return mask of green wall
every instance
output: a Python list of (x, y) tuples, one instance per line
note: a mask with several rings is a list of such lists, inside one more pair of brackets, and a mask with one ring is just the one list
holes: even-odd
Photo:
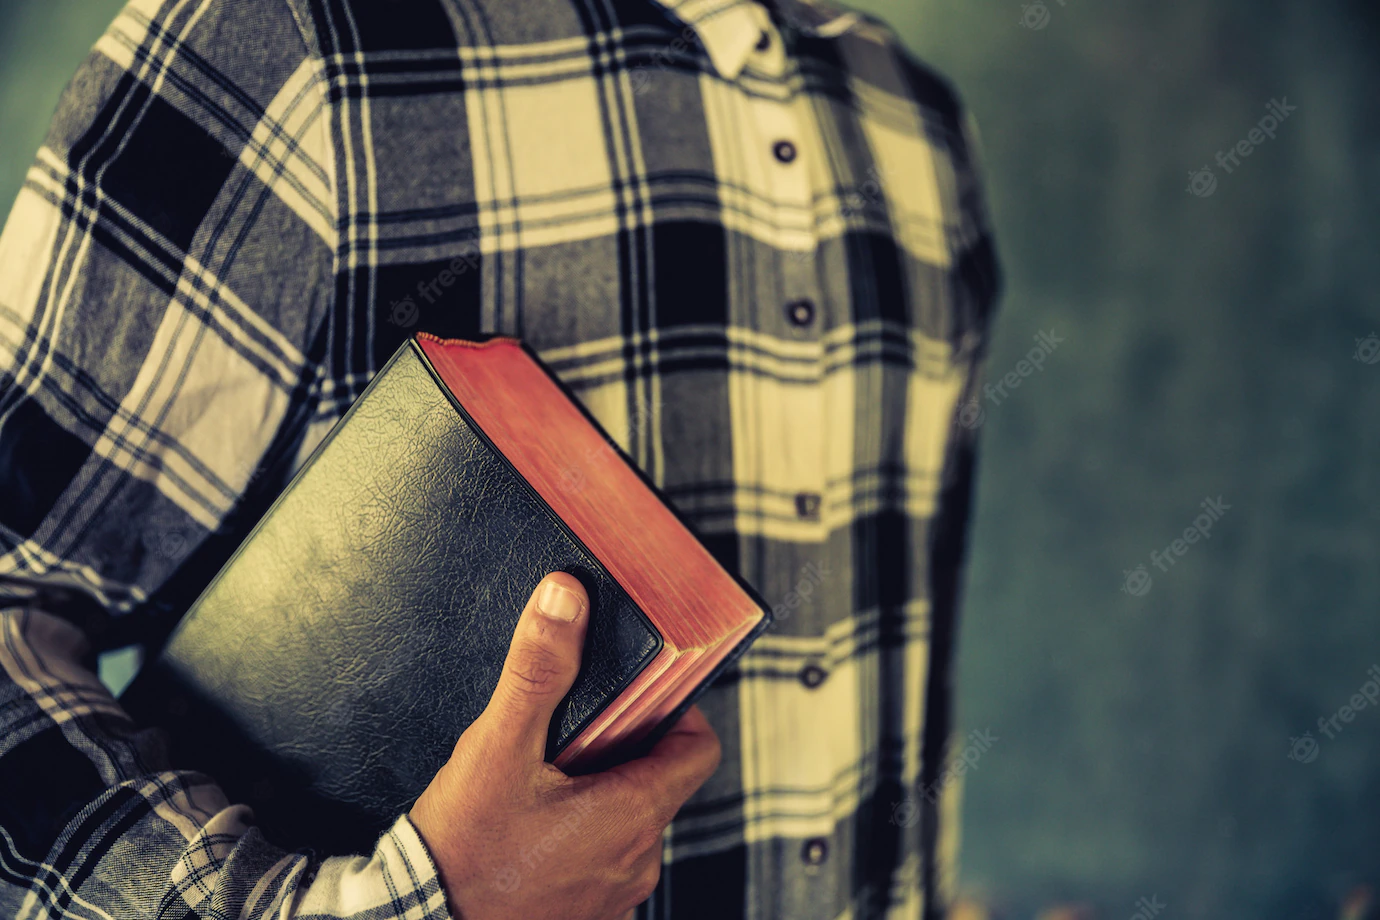
[(40, 144), (61, 92), (100, 34), (125, 4), (108, 0), (0, 0), (0, 215), (7, 215)]
[[(1336, 918), (1341, 897), (1357, 882), (1380, 883), (1380, 707), (1367, 707), (1329, 741), (1316, 727), (1360, 690), (1380, 652), (1380, 365), (1355, 360), (1357, 340), (1380, 330), (1380, 62), (1375, 4), (1291, 4), (1232, 0), (1129, 3), (879, 3), (918, 52), (954, 78), (983, 125), (992, 203), (1009, 281), (990, 376), (1008, 373), (1042, 329), (1067, 340), (999, 406), (987, 402), (978, 516), (961, 653), (961, 719), (1000, 737), (967, 785), (964, 883), (1014, 907), (1057, 897), (1094, 902), (1106, 918), (1131, 917), (1137, 898), (1159, 896), (1166, 918)], [(1266, 102), (1281, 97), (1298, 109), (1229, 173), (1214, 162), (1266, 116)], [(1163, 573), (1151, 560), (1192, 524), (1204, 498), (1220, 496), (1231, 507)], [(1289, 760), (1290, 740), (1311, 729), (1319, 749), (1312, 762)], [(1218, 184), (1206, 198), (1188, 192), (1189, 173), (1210, 165)], [(1152, 581), (1143, 596), (1123, 592), (1125, 573), (1145, 564)]]
[[(1020, 387), (984, 404), (984, 455), (961, 663), (961, 716), (968, 728), (989, 728), (999, 738), (968, 779), (963, 884), (1021, 918), (1053, 899), (1088, 902), (1107, 918), (1130, 917), (1143, 896), (1167, 904), (1161, 918), (1326, 918), (1356, 883), (1380, 884), (1380, 707), (1366, 707), (1327, 738), (1316, 724), (1345, 706), (1380, 660), (1380, 364), (1357, 360), (1358, 341), (1380, 331), (1380, 62), (1380, 18), (1371, 3), (1293, 4), (1228, 0), (1146, 3), (869, 1), (862, 5), (893, 22), (919, 54), (954, 78), (983, 126), (991, 202), (1008, 279), (990, 377), (1011, 373), (1041, 330), (1064, 340)], [(63, 83), (119, 4), (102, 0), (0, 0), (0, 208), (11, 202)], [(1261, 121), (1272, 98), (1298, 108), (1229, 173), (1214, 161)], [(1181, 557), (1168, 548), (1216, 496), (1230, 506)], [(1217, 182), (1209, 196), (1188, 192), (1189, 175), (1208, 165)], [(1290, 741), (1312, 730), (1314, 759), (1290, 760)], [(1140, 596), (1122, 590), (1141, 564), (1152, 581)], [(1150, 551), (1175, 560), (1161, 572)]]

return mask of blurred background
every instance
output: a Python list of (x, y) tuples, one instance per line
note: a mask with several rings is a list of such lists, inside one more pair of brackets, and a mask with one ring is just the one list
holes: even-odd
[[(1041, 333), (1057, 343), (1039, 370), (982, 402), (968, 416), (983, 427), (984, 452), (961, 652), (960, 720), (997, 738), (967, 776), (962, 886), (972, 901), (967, 918), (1378, 918), (1366, 886), (1380, 886), (1380, 704), (1344, 709), (1379, 690), (1380, 569), (1380, 10), (1373, 0), (1310, 4), (1207, 0), (1101, 4), (1083, 0), (860, 0), (854, 4), (891, 22), (917, 54), (955, 81), (982, 128), (991, 205), (1007, 282), (988, 379), (1011, 373)], [(64, 83), (122, 3), (110, 0), (0, 0), (0, 208), (7, 214)], [(108, 679), (121, 680), (119, 662), (106, 662)]]

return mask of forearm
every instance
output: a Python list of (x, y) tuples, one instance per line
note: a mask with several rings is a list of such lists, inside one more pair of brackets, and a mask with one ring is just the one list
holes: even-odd
[(80, 664), (86, 645), (79, 629), (56, 617), (31, 609), (0, 611), (0, 914), (18, 913), (31, 896), (41, 905), (40, 916), (71, 911), (91, 917), (350, 917), (367, 913), (371, 917), (447, 918), (448, 914), (436, 871), (415, 830), (404, 816), (380, 841), (372, 856), (319, 860), (273, 847), (254, 826), (248, 807), (231, 805), (215, 782), (202, 774), (172, 770), (158, 734), (137, 730), (94, 674)]

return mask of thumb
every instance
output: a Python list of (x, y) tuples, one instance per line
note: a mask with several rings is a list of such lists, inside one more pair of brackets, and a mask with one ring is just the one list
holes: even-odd
[(550, 721), (557, 706), (569, 691), (579, 670), (583, 641), (586, 632), (589, 606), (586, 591), (576, 577), (560, 571), (547, 575), (536, 587), (519, 619), (497, 687), (479, 720), (501, 747), (512, 751), (520, 762), (540, 762), (544, 760)]

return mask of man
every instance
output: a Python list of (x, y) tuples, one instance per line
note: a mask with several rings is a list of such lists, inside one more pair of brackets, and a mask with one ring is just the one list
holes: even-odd
[[(952, 92), (873, 19), (798, 0), (660, 0), (132, 0), (70, 85), (0, 241), (0, 569), (39, 586), (0, 615), (0, 903), (26, 916), (616, 917), (638, 902), (641, 917), (942, 917), (951, 891), (955, 788), (947, 780), (953, 635), (974, 460), (974, 426), (956, 423), (979, 384), (997, 282), (966, 118)], [(51, 599), (67, 584), (89, 591), (117, 625), (190, 599), (403, 339), (418, 328), (444, 335), (503, 332), (529, 341), (701, 533), (713, 552), (774, 604), (778, 623), (648, 758), (577, 781), (539, 761), (544, 720), (574, 675), (586, 605), (577, 583), (552, 575), (537, 589), (518, 627), (499, 691), (428, 790), (368, 856), (325, 860), (275, 849), (205, 775), (178, 773), (81, 666), (85, 640)]]

